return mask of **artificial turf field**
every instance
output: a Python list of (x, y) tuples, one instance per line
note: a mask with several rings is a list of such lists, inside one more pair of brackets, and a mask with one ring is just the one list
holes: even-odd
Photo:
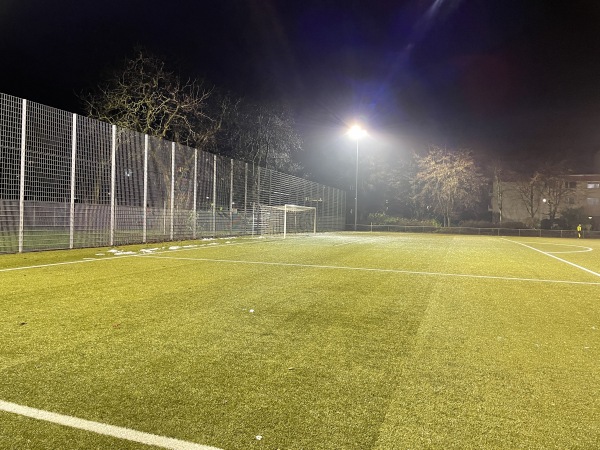
[[(0, 449), (151, 449), (139, 441), (141, 436), (164, 448), (275, 449), (521, 449), (600, 449), (600, 240), (517, 238), (414, 234), (342, 233), (282, 238), (224, 239), (158, 247), (154, 245), (125, 247), (120, 255), (103, 248), (0, 256)], [(78, 419), (94, 422), (91, 431), (79, 428)], [(37, 419), (21, 407), (35, 408)]]

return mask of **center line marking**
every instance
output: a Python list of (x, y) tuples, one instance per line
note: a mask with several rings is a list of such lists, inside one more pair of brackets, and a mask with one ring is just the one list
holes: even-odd
[(536, 282), (565, 284), (588, 285), (600, 286), (600, 282), (593, 282), (526, 278), (498, 276), (450, 273), (415, 271), (395, 269), (365, 268), (345, 266), (319, 265), (294, 263), (268, 262), (203, 258), (183, 257), (176, 257), (153, 255), (144, 255), (139, 257), (144, 258), (166, 259), (210, 262), (240, 264), (259, 265), (265, 265), (289, 267), (311, 268), (356, 271), (406, 274), (451, 277), (498, 280)]

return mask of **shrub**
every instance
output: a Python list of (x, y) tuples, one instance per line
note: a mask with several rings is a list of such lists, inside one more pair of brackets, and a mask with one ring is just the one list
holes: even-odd
[(464, 220), (459, 223), (459, 226), (463, 227), (482, 228), (499, 228), (498, 224), (495, 224), (491, 222), (478, 220)]
[(418, 219), (389, 216), (384, 213), (379, 212), (369, 214), (368, 219), (370, 223), (378, 225), (387, 225), (410, 226), (428, 226), (439, 227), (440, 223), (434, 219), (428, 219), (424, 220)]
[(497, 224), (498, 229), (499, 228), (514, 229), (526, 229), (531, 227), (526, 226), (523, 222), (519, 222), (515, 221), (513, 222), (504, 222)]

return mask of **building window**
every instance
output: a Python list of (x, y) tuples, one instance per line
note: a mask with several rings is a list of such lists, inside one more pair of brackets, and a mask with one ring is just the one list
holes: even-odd
[(591, 206), (595, 206), (600, 205), (600, 198), (587, 198), (586, 200), (587, 204)]
[(600, 187), (600, 182), (588, 182), (587, 184), (587, 188), (590, 189), (599, 189)]
[(575, 198), (573, 197), (569, 197), (567, 198), (567, 202), (570, 206), (571, 205), (575, 204)]
[(567, 181), (566, 183), (566, 187), (569, 189), (575, 189), (577, 186), (577, 182), (573, 181)]

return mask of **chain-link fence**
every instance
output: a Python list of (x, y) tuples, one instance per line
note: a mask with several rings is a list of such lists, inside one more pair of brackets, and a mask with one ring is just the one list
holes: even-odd
[(89, 247), (234, 235), (265, 234), (281, 228), (269, 223), (271, 208), (287, 204), (316, 207), (317, 231), (344, 230), (346, 197), (344, 191), (296, 177), (127, 130), (102, 122), (0, 93), (0, 254), (39, 250)]

